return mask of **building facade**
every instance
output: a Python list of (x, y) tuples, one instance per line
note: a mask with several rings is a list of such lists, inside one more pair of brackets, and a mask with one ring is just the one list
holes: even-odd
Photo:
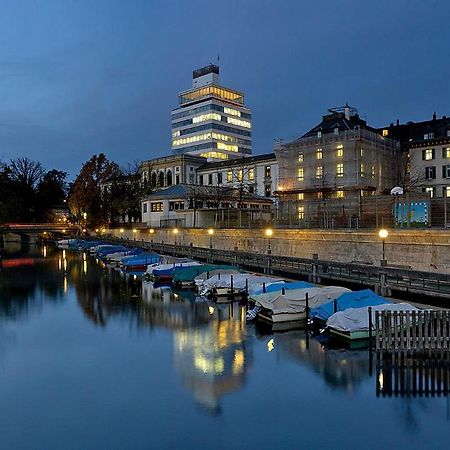
[(429, 121), (413, 122), (391, 124), (387, 127), (380, 129), (381, 134), (400, 141), (403, 158), (403, 169), (404, 173), (402, 187), (409, 191), (420, 191), (428, 193), (432, 197), (450, 197), (450, 119), (445, 116), (438, 119), (435, 113)]
[[(330, 109), (319, 124), (297, 139), (291, 142), (277, 144), (275, 152), (279, 165), (279, 187), (277, 193), (280, 200), (279, 220), (288, 219), (290, 225), (304, 226), (311, 222), (316, 226), (323, 226), (327, 217), (341, 217), (345, 220), (357, 214), (359, 197), (384, 193), (396, 185), (397, 174), (396, 163), (400, 149), (399, 142), (382, 135), (378, 130), (371, 127), (359, 117), (357, 110), (346, 105), (345, 107)], [(321, 220), (316, 224), (318, 216)]]
[(188, 154), (203, 157), (209, 160), (222, 160), (251, 155), (252, 151), (252, 119), (251, 112), (244, 104), (244, 94), (240, 92), (221, 86), (218, 66), (210, 64), (210, 65), (194, 71), (193, 76), (192, 89), (179, 93), (179, 106), (172, 111), (172, 151), (173, 155)]

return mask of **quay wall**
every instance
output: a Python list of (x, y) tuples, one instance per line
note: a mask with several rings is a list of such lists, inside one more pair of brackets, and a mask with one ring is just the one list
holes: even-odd
[[(312, 258), (314, 254), (318, 254), (319, 259), (340, 262), (355, 262), (379, 265), (382, 258), (382, 242), (376, 231), (332, 230), (300, 230), (274, 229), (273, 236), (270, 240), (270, 247), (273, 255)], [(389, 235), (385, 242), (385, 258), (389, 266), (410, 267), (415, 270), (431, 271), (450, 273), (450, 231), (430, 230), (389, 230)], [(172, 229), (156, 229), (153, 235), (147, 229), (131, 230), (123, 230), (113, 229), (108, 232), (115, 237), (132, 240), (161, 242), (202, 247), (209, 247), (211, 241), (214, 249), (237, 250), (261, 253), (268, 253), (269, 241), (262, 230), (234, 229), (216, 229), (210, 241), (210, 237), (205, 229), (179, 229), (179, 234), (174, 234)]]

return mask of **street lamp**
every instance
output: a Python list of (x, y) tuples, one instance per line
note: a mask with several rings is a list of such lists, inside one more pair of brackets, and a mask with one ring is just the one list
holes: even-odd
[(385, 229), (381, 229), (378, 234), (379, 236), (382, 240), (382, 261), (385, 261), (385, 240), (388, 236), (389, 234), (387, 230)]
[(270, 240), (273, 235), (273, 230), (272, 228), (269, 228), (265, 229), (265, 236), (267, 237), (268, 241), (268, 246), (267, 253), (270, 254), (271, 254), (271, 242)]
[(175, 237), (175, 246), (177, 243), (176, 238), (179, 232), (180, 231), (176, 228), (174, 228), (173, 231), (172, 231)]
[(207, 231), (207, 232), (209, 236), (209, 248), (211, 249), (213, 248), (212, 243), (213, 236), (215, 231), (214, 230), (213, 228), (209, 228)]

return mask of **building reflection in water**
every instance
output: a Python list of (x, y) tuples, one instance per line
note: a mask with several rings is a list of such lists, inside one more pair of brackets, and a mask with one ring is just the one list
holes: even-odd
[(252, 360), (251, 350), (245, 340), (245, 307), (235, 303), (227, 305), (208, 306), (208, 312), (211, 321), (205, 326), (180, 330), (174, 332), (174, 364), (176, 369), (180, 374), (186, 387), (193, 392), (198, 404), (210, 412), (220, 413), (220, 398), (224, 395), (237, 390), (245, 384), (247, 372)]
[(371, 365), (369, 355), (367, 351), (350, 351), (338, 349), (325, 348), (318, 340), (308, 337), (304, 331), (297, 331), (288, 333), (278, 334), (273, 336), (274, 341), (273, 345), (281, 355), (286, 355), (298, 361), (311, 367), (314, 371), (322, 376), (326, 384), (335, 389), (343, 389), (349, 392), (353, 392), (360, 383), (371, 375)]

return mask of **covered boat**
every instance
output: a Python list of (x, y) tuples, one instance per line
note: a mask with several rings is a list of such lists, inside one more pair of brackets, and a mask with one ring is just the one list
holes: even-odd
[(193, 260), (187, 259), (183, 259), (172, 263), (166, 264), (161, 264), (153, 266), (148, 267), (147, 272), (150, 276), (156, 280), (162, 281), (163, 280), (169, 281), (172, 280), (173, 273), (176, 268), (187, 267), (199, 266), (202, 264)]
[(299, 289), (314, 287), (316, 287), (316, 285), (305, 281), (301, 281), (289, 282), (282, 281), (282, 282), (270, 284), (270, 285), (265, 287), (265, 289), (262, 288), (254, 293), (255, 295), (264, 294), (263, 289), (267, 293), (281, 291), (284, 289), (286, 290)]
[(135, 255), (129, 259), (123, 260), (121, 261), (121, 265), (124, 270), (131, 271), (145, 272), (147, 268), (150, 264), (154, 264), (160, 262), (160, 256), (155, 253), (141, 253), (136, 255)]
[[(343, 311), (339, 311), (334, 314), (328, 319), (326, 324), (330, 331), (330, 335), (347, 341), (358, 340), (367, 340), (369, 337), (369, 307), (364, 307), (360, 308), (350, 308)], [(375, 324), (375, 311), (416, 311), (419, 309), (409, 303), (391, 303), (389, 304), (383, 304), (371, 307), (372, 309), (372, 317), (373, 331)]]
[(195, 278), (202, 276), (206, 279), (219, 273), (228, 273), (229, 270), (234, 271), (231, 273), (239, 273), (240, 271), (236, 267), (228, 265), (201, 264), (197, 266), (174, 268), (172, 280), (174, 284), (187, 285), (193, 285)]
[[(217, 274), (204, 281), (201, 287), (200, 295), (207, 295), (212, 294), (216, 296), (227, 296), (234, 295), (238, 293), (244, 293), (247, 288), (249, 295), (262, 288), (264, 282), (267, 286), (273, 283), (278, 283), (282, 280), (271, 277), (248, 273), (241, 273), (239, 274)], [(196, 284), (200, 280), (195, 279)]]
[(326, 303), (310, 310), (310, 318), (320, 321), (325, 322), (337, 311), (344, 311), (350, 308), (357, 308), (382, 305), (391, 303), (371, 290), (366, 289), (364, 290), (344, 293), (335, 300)]
[(293, 328), (304, 325), (307, 319), (306, 306), (306, 298), (308, 295), (308, 304), (309, 308), (315, 308), (336, 298), (350, 290), (346, 288), (338, 286), (329, 286), (325, 287), (318, 287), (288, 290), (279, 292), (279, 291), (257, 295), (252, 295), (251, 298), (255, 303), (255, 307), (257, 310), (257, 319), (267, 323), (275, 330), (284, 330)]

